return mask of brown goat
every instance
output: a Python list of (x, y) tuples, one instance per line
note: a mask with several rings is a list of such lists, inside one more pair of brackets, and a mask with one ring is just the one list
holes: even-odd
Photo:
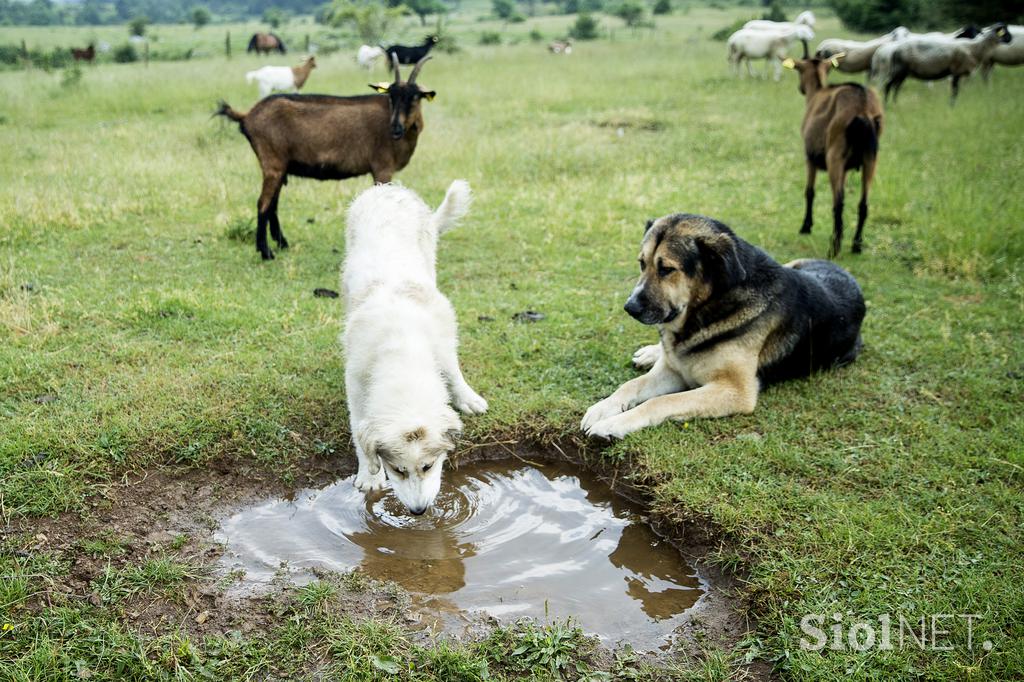
[(827, 85), (828, 71), (841, 54), (828, 59), (806, 58), (806, 43), (805, 58), (800, 60), (787, 59), (783, 65), (799, 72), (800, 92), (806, 96), (806, 110), (801, 129), (807, 162), (806, 213), (800, 233), (811, 233), (816, 174), (819, 169), (827, 171), (832, 186), (834, 230), (828, 257), (835, 257), (840, 251), (843, 233), (843, 215), (846, 175), (849, 170), (862, 169), (862, 186), (857, 225), (852, 246), (852, 253), (860, 253), (862, 249), (862, 232), (868, 213), (868, 196), (876, 165), (879, 139), (882, 131), (884, 114), (878, 95), (874, 90), (854, 83)]
[(432, 100), (436, 92), (423, 90), (414, 82), (421, 68), (430, 57), (424, 57), (413, 68), (406, 82), (400, 81), (397, 60), (393, 55), (395, 82), (369, 85), (380, 94), (344, 97), (324, 95), (273, 95), (260, 101), (247, 113), (239, 113), (223, 101), (215, 114), (237, 121), (256, 154), (263, 176), (262, 189), (258, 201), (256, 246), (264, 261), (274, 257), (267, 243), (267, 227), (280, 248), (288, 247), (277, 216), (278, 194), (290, 175), (325, 180), (339, 180), (370, 173), (376, 183), (386, 183), (409, 163), (424, 125), (421, 109), (422, 99)]
[(316, 64), (314, 56), (309, 56), (301, 65), (291, 67), (293, 76), (295, 90), (300, 90), (307, 80)]
[(77, 48), (71, 48), (71, 51), (74, 61), (80, 61), (93, 62), (95, 58), (96, 52), (94, 43), (90, 43), (87, 48), (83, 49)]

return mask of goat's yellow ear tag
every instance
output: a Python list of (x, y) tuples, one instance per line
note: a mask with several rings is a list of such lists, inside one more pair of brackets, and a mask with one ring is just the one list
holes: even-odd
[(838, 58), (834, 57), (830, 60), (833, 67), (834, 68), (838, 68), (839, 64), (839, 62)]
[(383, 82), (375, 84), (370, 84), (370, 87), (374, 89), (379, 93), (387, 93), (390, 87), (390, 83)]
[(424, 98), (429, 102), (433, 101), (436, 95), (436, 93), (432, 92), (428, 92), (424, 94)]
[(782, 62), (782, 66), (788, 69), (795, 69), (795, 63), (792, 58), (787, 58)]

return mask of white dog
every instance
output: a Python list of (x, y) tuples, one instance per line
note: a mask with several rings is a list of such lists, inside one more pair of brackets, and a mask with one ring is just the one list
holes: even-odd
[(458, 179), (451, 184), (443, 202), (434, 214), (412, 190), (396, 185), (378, 185), (358, 195), (348, 212), (347, 251), (341, 279), (346, 301), (346, 322), (343, 340), (346, 351), (346, 386), (352, 433), (358, 460), (355, 487), (365, 492), (382, 488), (386, 474), (396, 495), (413, 514), (423, 514), (439, 492), (443, 464), (463, 424), (449, 401), (461, 412), (475, 415), (486, 411), (488, 403), (467, 384), (458, 363), (456, 315), (448, 299), (436, 289), (436, 249), (438, 237), (467, 213), (471, 197), (468, 183)]

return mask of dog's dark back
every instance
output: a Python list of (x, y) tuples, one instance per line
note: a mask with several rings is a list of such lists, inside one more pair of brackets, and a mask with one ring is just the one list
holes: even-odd
[[(866, 310), (863, 295), (857, 282), (849, 273), (831, 261), (821, 260), (803, 260), (777, 270), (780, 285), (775, 290), (776, 300), (772, 306), (781, 314), (778, 325), (766, 344), (766, 351), (776, 350), (759, 365), (758, 375), (763, 385), (808, 375), (813, 372), (850, 363), (856, 358), (862, 346), (860, 330)], [(788, 347), (788, 352), (779, 352)]]

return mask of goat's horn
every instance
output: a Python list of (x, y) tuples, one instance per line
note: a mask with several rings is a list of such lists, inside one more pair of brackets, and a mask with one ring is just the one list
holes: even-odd
[(803, 47), (803, 59), (809, 59), (809, 48), (807, 40), (801, 40)]
[(396, 52), (391, 52), (390, 54), (395, 77), (395, 82), (396, 84), (400, 82), (399, 70), (400, 66), (399, 60)]
[(414, 84), (417, 76), (420, 70), (425, 62), (431, 59), (431, 55), (426, 55), (420, 60), (416, 63), (408, 79), (408, 84)]

